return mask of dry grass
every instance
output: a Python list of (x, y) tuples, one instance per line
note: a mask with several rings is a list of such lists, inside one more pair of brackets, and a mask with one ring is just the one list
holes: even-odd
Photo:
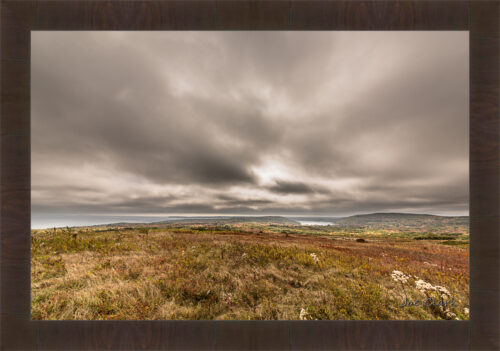
[(395, 269), (448, 289), (458, 305), (450, 308), (458, 319), (468, 319), (463, 309), (468, 307), (468, 248), (444, 245), (433, 240), (416, 240), (365, 233), (366, 243), (358, 243), (350, 235), (314, 235), (289, 233), (285, 235), (262, 226), (260, 230), (202, 232), (188, 228), (131, 229), (110, 231), (80, 230), (34, 231), (32, 237), (32, 319), (122, 319), (137, 320), (160, 319), (299, 319), (301, 308), (306, 311), (305, 319), (442, 319), (443, 315), (429, 306), (399, 307), (405, 297), (414, 300), (425, 300), (425, 295), (416, 289), (413, 278), (404, 286), (390, 278)]

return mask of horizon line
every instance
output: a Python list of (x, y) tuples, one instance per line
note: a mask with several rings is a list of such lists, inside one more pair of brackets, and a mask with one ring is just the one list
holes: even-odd
[[(272, 214), (251, 215), (239, 214), (174, 214), (176, 215), (168, 214), (107, 214), (88, 214), (85, 216), (93, 216), (130, 217), (147, 217), (170, 218), (175, 217), (179, 218), (202, 217), (206, 218), (215, 217), (274, 217), (295, 218), (299, 217), (308, 218), (336, 218), (338, 219), (351, 217), (355, 216), (391, 214), (410, 215), (437, 216), (435, 217), (470, 217), (470, 214), (462, 215), (449, 215), (425, 213), (397, 212), (362, 212), (354, 214), (346, 215), (294, 215)], [(141, 223), (148, 224), (158, 223), (160, 221), (142, 221), (136, 222), (124, 220), (118, 220), (115, 222), (111, 221), (102, 223), (79, 225), (78, 224), (72, 225), (53, 225), (32, 227), (29, 229), (44, 229), (55, 228), (78, 227), (106, 225), (118, 223), (141, 224)]]

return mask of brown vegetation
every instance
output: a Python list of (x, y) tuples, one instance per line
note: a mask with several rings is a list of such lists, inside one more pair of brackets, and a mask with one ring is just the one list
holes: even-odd
[[(263, 224), (244, 225), (222, 230), (200, 230), (188, 225), (150, 229), (130, 228), (99, 229), (91, 228), (33, 231), (32, 238), (32, 319), (299, 319), (303, 308), (302, 319), (442, 319), (444, 315), (431, 306), (400, 306), (404, 299), (425, 300), (426, 295), (414, 286), (417, 279), (447, 288), (457, 304), (449, 309), (457, 319), (467, 319), (468, 297), (468, 247), (446, 245), (436, 240), (418, 240), (366, 232), (363, 237), (368, 238), (361, 246), (353, 235), (321, 232), (306, 234), (303, 227), (287, 226), (286, 233), (281, 232), (282, 227), (271, 228)], [(396, 269), (413, 278), (403, 286), (390, 276)]]

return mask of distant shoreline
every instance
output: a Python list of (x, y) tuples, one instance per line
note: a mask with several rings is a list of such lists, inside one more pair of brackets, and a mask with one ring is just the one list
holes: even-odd
[(469, 216), (454, 216), (427, 214), (421, 214), (393, 212), (382, 213), (366, 213), (347, 216), (289, 216), (279, 215), (275, 216), (267, 215), (208, 215), (178, 216), (123, 216), (119, 215), (101, 216), (77, 216), (73, 215), (67, 219), (62, 219), (55, 224), (55, 220), (45, 222), (41, 219), (31, 221), (35, 223), (30, 229), (36, 230), (51, 229), (51, 228), (108, 226), (115, 225), (124, 225), (128, 224), (133, 225), (145, 225), (179, 223), (198, 220), (199, 221), (208, 220), (208, 221), (240, 219), (244, 221), (249, 221), (249, 219), (281, 219), (294, 221), (302, 225), (338, 225), (337, 221), (349, 221), (349, 219), (364, 220), (368, 220), (373, 219), (377, 221), (384, 221), (388, 217), (392, 220), (397, 220), (399, 217), (408, 219), (414, 219), (418, 218), (425, 219), (467, 219), (468, 221)]

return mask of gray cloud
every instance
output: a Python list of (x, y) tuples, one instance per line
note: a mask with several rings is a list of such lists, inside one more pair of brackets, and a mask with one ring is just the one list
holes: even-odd
[(314, 214), (337, 215), (359, 212), (393, 210), (436, 213), (466, 213), (468, 209), (468, 37), (466, 32), (32, 32), (32, 200), (34, 217), (71, 213), (153, 213)]
[(310, 194), (316, 192), (310, 186), (304, 183), (295, 182), (291, 182), (277, 181), (276, 184), (268, 188), (270, 191), (283, 194)]

